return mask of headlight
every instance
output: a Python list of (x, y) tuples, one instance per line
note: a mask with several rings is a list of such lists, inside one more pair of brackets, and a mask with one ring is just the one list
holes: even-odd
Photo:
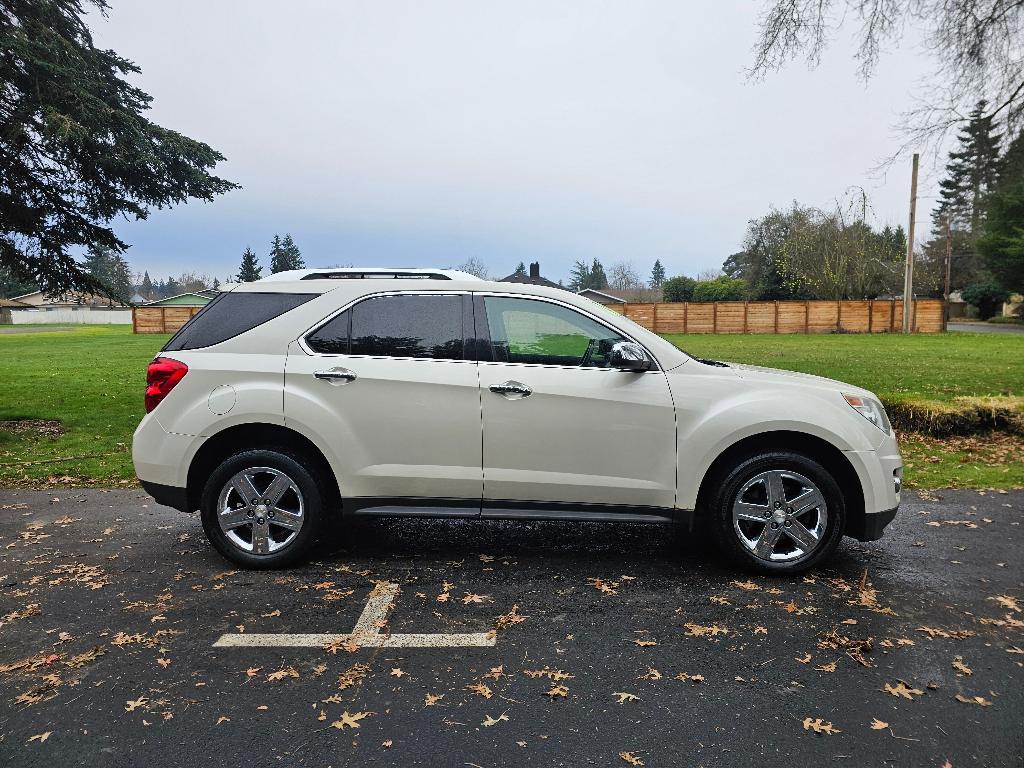
[(850, 406), (885, 433), (889, 434), (891, 430), (891, 426), (884, 409), (880, 402), (873, 398), (844, 393), (843, 397)]

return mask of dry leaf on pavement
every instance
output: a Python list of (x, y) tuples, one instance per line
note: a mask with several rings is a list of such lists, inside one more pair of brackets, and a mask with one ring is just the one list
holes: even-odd
[(613, 692), (613, 696), (617, 698), (617, 703), (622, 704), (627, 701), (635, 701), (640, 700), (638, 696), (634, 694), (626, 692)]
[(905, 698), (912, 701), (914, 695), (923, 695), (923, 691), (918, 689), (909, 687), (904, 681), (899, 680), (895, 686), (889, 683), (885, 684), (884, 688), (879, 690), (895, 696)]
[(803, 728), (806, 730), (812, 730), (818, 734), (823, 734), (831, 735), (843, 732), (839, 729), (834, 727), (831, 722), (826, 722), (821, 718), (814, 718), (806, 717), (803, 721)]
[(372, 712), (363, 712), (349, 713), (347, 710), (342, 713), (340, 719), (330, 723), (332, 727), (342, 730), (346, 727), (353, 728), (360, 728), (359, 721), (373, 714)]
[(645, 766), (644, 762), (635, 754), (631, 752), (624, 751), (619, 753), (619, 757), (631, 766)]
[(486, 715), (486, 719), (481, 724), (486, 727), (490, 727), (495, 725), (501, 721), (509, 721), (507, 714), (507, 712), (504, 712), (496, 718), (492, 718), (490, 715)]
[(960, 694), (956, 694), (954, 698), (957, 702), (968, 704), (973, 704), (985, 707), (991, 706), (992, 702), (980, 696), (966, 697)]

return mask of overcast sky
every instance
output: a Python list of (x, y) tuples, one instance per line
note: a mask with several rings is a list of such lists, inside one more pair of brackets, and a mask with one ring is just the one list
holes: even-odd
[[(573, 260), (631, 261), (644, 278), (658, 257), (672, 276), (718, 267), (741, 243), (747, 220), (793, 200), (826, 206), (852, 184), (867, 188), (879, 223), (906, 223), (909, 191), (909, 159), (881, 179), (870, 176), (870, 169), (899, 144), (891, 127), (929, 63), (912, 44), (887, 56), (869, 85), (857, 81), (849, 40), (840, 38), (813, 72), (799, 62), (758, 84), (745, 81), (761, 2), (681, 3), (671, 0), (533, 2), (344, 0), (317, 2), (111, 0), (110, 17), (91, 20), (96, 40), (142, 66), (138, 83), (154, 97), (152, 120), (210, 144), (228, 157), (216, 172), (244, 187), (215, 200), (152, 213), (148, 221), (117, 224), (133, 268), (161, 276), (193, 269), (222, 279), (235, 272), (246, 245), (265, 258), (273, 233), (291, 232), (309, 265), (450, 266), (476, 255), (496, 277), (510, 273), (519, 261), (540, 260), (545, 277), (565, 278)], [(935, 179), (927, 177), (921, 191), (930, 195)], [(927, 225), (927, 199), (918, 216)]]

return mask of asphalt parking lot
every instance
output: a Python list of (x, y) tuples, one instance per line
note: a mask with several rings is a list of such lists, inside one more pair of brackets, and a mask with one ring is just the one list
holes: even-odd
[[(781, 766), (785, 765), (1018, 766), (1024, 756), (1024, 597), (1022, 560), (1024, 493), (948, 491), (909, 497), (885, 539), (865, 545), (848, 540), (828, 568), (791, 581), (738, 574), (669, 526), (373, 520), (348, 526), (343, 544), (300, 570), (272, 573), (235, 571), (207, 546), (197, 518), (156, 506), (140, 491), (0, 491), (0, 764), (7, 766), (106, 765), (506, 766), (511, 765)], [(413, 647), (388, 642), (404, 636)]]

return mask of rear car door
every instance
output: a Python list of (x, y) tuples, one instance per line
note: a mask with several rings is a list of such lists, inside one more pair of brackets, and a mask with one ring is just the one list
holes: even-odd
[(346, 505), (351, 508), (399, 505), (458, 506), (478, 513), (482, 493), (480, 404), (476, 363), (466, 353), (466, 333), (472, 329), (471, 297), (467, 294), (399, 292), (365, 297), (332, 317), (290, 347), (286, 368), (284, 409), (286, 422), (297, 421), (325, 442), (336, 471)]
[(484, 515), (491, 509), (540, 509), (575, 504), (670, 508), (675, 505), (676, 433), (673, 403), (664, 371), (657, 369), (641, 373), (620, 371), (609, 367), (610, 346), (627, 338), (591, 314), (552, 300), (533, 297), (475, 294), (476, 326), (481, 354), (480, 375), (483, 427)]

